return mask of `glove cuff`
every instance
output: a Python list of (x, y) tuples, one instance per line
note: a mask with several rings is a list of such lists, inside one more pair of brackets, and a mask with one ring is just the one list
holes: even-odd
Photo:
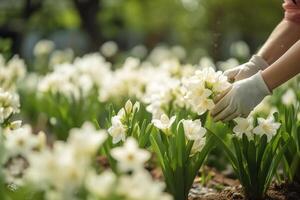
[(256, 67), (257, 71), (266, 69), (269, 65), (262, 57), (257, 55), (253, 55), (251, 59), (250, 58), (250, 62), (252, 62), (254, 64), (253, 67)]
[(254, 82), (255, 82), (257, 89), (258, 91), (259, 89), (262, 93), (263, 94), (266, 96), (272, 94), (272, 93), (269, 89), (264, 80), (261, 73), (261, 69), (260, 71), (256, 73), (256, 74), (252, 76)]

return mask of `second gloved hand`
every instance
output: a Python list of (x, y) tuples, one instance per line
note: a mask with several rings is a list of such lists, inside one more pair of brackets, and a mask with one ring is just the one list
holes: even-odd
[(224, 121), (228, 121), (240, 116), (243, 117), (247, 117), (252, 110), (257, 105), (263, 100), (265, 96), (271, 94), (266, 84), (263, 79), (260, 71), (252, 76), (248, 78), (234, 83), (229, 91), (217, 102), (215, 106), (212, 110), (211, 113), (215, 121), (221, 120)]
[(257, 55), (253, 55), (249, 62), (243, 64), (239, 66), (225, 71), (224, 74), (224, 75), (228, 77), (228, 80), (232, 81), (236, 81), (244, 79), (249, 77), (255, 74), (260, 70), (263, 70), (269, 66), (267, 62), (261, 57)]

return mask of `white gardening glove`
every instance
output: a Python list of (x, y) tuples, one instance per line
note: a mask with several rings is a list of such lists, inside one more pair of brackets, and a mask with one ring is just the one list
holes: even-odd
[(265, 96), (271, 94), (266, 84), (263, 79), (260, 71), (254, 75), (250, 77), (236, 82), (232, 84), (232, 86), (224, 96), (220, 99), (212, 110), (211, 113), (215, 121), (221, 120), (224, 121), (228, 121), (240, 116), (243, 117), (247, 117), (252, 110), (257, 105), (263, 100)]
[(236, 67), (225, 71), (224, 74), (224, 75), (228, 77), (228, 80), (232, 81), (236, 81), (244, 79), (249, 77), (255, 74), (260, 70), (264, 70), (265, 69), (269, 66), (267, 62), (261, 57), (257, 55), (253, 55), (251, 59), (248, 62)]

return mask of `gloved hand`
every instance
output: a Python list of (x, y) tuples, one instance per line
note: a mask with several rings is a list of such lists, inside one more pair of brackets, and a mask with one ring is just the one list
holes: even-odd
[(260, 70), (263, 70), (269, 66), (267, 62), (261, 57), (257, 55), (253, 55), (249, 62), (243, 64), (234, 68), (227, 70), (224, 73), (224, 75), (228, 77), (228, 80), (232, 81), (236, 81), (244, 79), (249, 77), (255, 74)]
[(265, 96), (271, 94), (265, 82), (264, 81), (260, 71), (252, 76), (243, 80), (238, 81), (232, 84), (231, 90), (230, 88), (227, 93), (222, 95), (223, 97), (218, 101), (213, 109), (212, 108), (211, 114), (215, 121), (221, 120), (224, 121), (228, 121), (240, 116), (243, 117), (247, 117), (252, 110), (257, 105), (263, 100)]

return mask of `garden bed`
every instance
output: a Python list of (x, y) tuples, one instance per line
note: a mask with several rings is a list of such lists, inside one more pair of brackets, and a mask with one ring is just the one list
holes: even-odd
[[(189, 200), (246, 200), (242, 191), (241, 185), (240, 185), (238, 180), (230, 178), (219, 172), (211, 168), (212, 179), (207, 182), (207, 187), (202, 187), (199, 182), (199, 178), (196, 179), (190, 192)], [(265, 200), (300, 200), (300, 184), (296, 182), (292, 183), (283, 183), (279, 184), (275, 183), (272, 184), (267, 192), (267, 196)], [(220, 191), (220, 187), (224, 187), (221, 189)]]

